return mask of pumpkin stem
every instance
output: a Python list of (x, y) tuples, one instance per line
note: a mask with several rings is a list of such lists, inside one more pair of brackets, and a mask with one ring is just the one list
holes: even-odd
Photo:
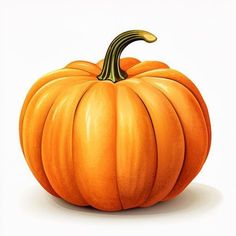
[(111, 43), (106, 53), (102, 70), (100, 74), (96, 77), (100, 80), (109, 80), (115, 83), (119, 81), (123, 80), (128, 77), (127, 76), (126, 72), (121, 69), (120, 66), (120, 56), (125, 47), (129, 44), (135, 41), (139, 40), (143, 40), (149, 43), (156, 41), (157, 38), (152, 34), (146, 31), (140, 30), (131, 30), (122, 33), (115, 38)]

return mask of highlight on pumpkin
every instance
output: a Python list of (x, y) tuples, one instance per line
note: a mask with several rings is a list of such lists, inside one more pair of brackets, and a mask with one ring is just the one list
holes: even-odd
[[(131, 30), (118, 35), (112, 42), (108, 48), (105, 58), (97, 63), (88, 62), (83, 60), (71, 62), (63, 68), (47, 74), (36, 81), (27, 94), (20, 114), (19, 131), (21, 145), (24, 157), (32, 173), (39, 183), (47, 192), (72, 204), (80, 206), (91, 206), (102, 211), (117, 211), (140, 207), (149, 207), (159, 202), (171, 200), (182, 192), (201, 170), (207, 158), (211, 143), (211, 126), (207, 107), (199, 91), (192, 81), (179, 71), (172, 69), (165, 63), (158, 61), (142, 61), (132, 57), (120, 58), (123, 49), (132, 42), (139, 40), (151, 42), (157, 40), (153, 34), (142, 30)], [(95, 49), (100, 45), (93, 45)]]

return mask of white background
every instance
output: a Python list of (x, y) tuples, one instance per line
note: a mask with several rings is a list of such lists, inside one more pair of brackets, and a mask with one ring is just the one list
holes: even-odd
[[(55, 0), (47, 1), (8, 0), (0, 2), (0, 47), (0, 79), (1, 83), (0, 146), (0, 236), (25, 235), (122, 235), (236, 235), (235, 222), (236, 198), (236, 154), (235, 150), (236, 142), (235, 114), (236, 90), (236, 1), (223, 0), (173, 1), (124, 0), (116, 1), (85, 1)], [(157, 35), (158, 41), (152, 44), (137, 41), (124, 50), (123, 56), (135, 56), (142, 60), (161, 60), (190, 77), (200, 90), (208, 106), (212, 123), (213, 137), (211, 150), (207, 161), (202, 171), (189, 187), (175, 200), (148, 208), (115, 213), (105, 213), (90, 209), (73, 207), (48, 195), (34, 179), (27, 166), (19, 146), (18, 133), (18, 122), (20, 110), (27, 91), (37, 78), (48, 72), (61, 67), (73, 60), (81, 59), (95, 62), (104, 56), (108, 44), (117, 34), (130, 29), (145, 29)]]

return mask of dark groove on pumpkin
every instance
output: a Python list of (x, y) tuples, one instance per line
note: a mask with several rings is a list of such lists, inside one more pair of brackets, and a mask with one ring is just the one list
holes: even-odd
[(115, 143), (114, 141), (115, 145), (115, 158), (116, 172), (116, 178), (117, 192), (119, 200), (121, 206), (121, 210), (125, 209), (121, 199), (120, 191), (119, 187), (118, 178), (117, 179), (118, 174), (117, 173), (118, 173), (117, 166), (118, 168), (117, 159), (117, 127), (118, 123), (117, 120), (118, 122), (117, 115), (118, 111), (117, 110), (117, 88), (118, 87), (114, 86), (115, 100), (115, 109), (114, 109), (116, 113), (115, 120), (116, 118), (116, 126)]
[[(42, 139), (43, 135), (46, 122), (48, 118), (49, 112), (50, 114), (51, 109), (54, 104), (54, 103), (59, 96), (60, 96), (61, 92), (62, 91), (59, 91), (52, 103), (52, 105), (51, 105), (45, 118), (45, 120), (42, 128), (42, 132), (40, 140), (40, 153), (42, 165), (42, 167), (46, 177), (49, 184), (52, 187), (53, 191), (58, 195), (55, 197), (59, 197), (62, 198), (56, 191), (53, 187), (50, 181), (49, 182), (48, 174), (46, 173), (42, 157)], [(84, 83), (88, 81), (86, 81), (81, 82)], [(45, 83), (44, 87), (46, 85)], [(42, 88), (41, 86), (40, 89)], [(68, 87), (69, 89), (69, 86)]]
[[(163, 95), (168, 101), (172, 107), (174, 111), (175, 112), (181, 126), (182, 131), (184, 139), (184, 156), (181, 168), (180, 169), (179, 173), (176, 179), (176, 181), (169, 193), (163, 198), (163, 200), (171, 193), (177, 183), (183, 168), (186, 158), (186, 148), (187, 150), (186, 143), (186, 136), (184, 130), (183, 125), (178, 113), (177, 112), (173, 104), (166, 94), (165, 95), (164, 92), (160, 89), (162, 88), (156, 87), (155, 87), (151, 84), (143, 80), (142, 80), (144, 83), (156, 89), (161, 92), (162, 95), (163, 93)], [(140, 79), (142, 79), (141, 77)]]
[[(192, 90), (184, 84), (178, 81), (177, 81), (171, 77), (166, 77), (148, 76), (144, 76), (147, 78), (149, 77), (154, 78), (165, 79), (170, 80), (182, 86), (188, 90), (194, 98), (198, 104), (199, 106), (201, 111), (204, 118), (204, 123), (206, 127), (207, 131), (207, 137), (208, 149), (205, 160), (205, 162), (207, 158), (209, 153), (211, 142), (211, 128), (210, 119), (207, 107), (205, 102), (200, 92), (197, 87), (193, 84), (191, 80), (186, 77), (189, 80), (199, 93), (199, 94), (203, 101), (204, 105), (206, 109), (207, 114), (204, 113), (204, 109), (202, 108), (201, 103), (200, 103), (198, 98)], [(207, 118), (208, 117), (209, 122), (209, 126), (208, 128)], [(142, 77), (137, 77), (140, 79), (142, 79)], [(180, 73), (181, 75), (181, 72), (177, 72)], [(146, 82), (148, 83), (147, 80)]]
[[(56, 192), (51, 183), (49, 180), (47, 173), (46, 173), (42, 157), (42, 139), (44, 131), (45, 126), (47, 119), (52, 107), (54, 104), (54, 103), (60, 94), (60, 92), (58, 92), (58, 93), (55, 97), (48, 111), (46, 117), (45, 115), (45, 120), (44, 120), (42, 128), (42, 132), (40, 140), (40, 154), (43, 171), (46, 177), (48, 182), (52, 189), (57, 195), (56, 197), (62, 198), (61, 197), (58, 192)], [(31, 101), (34, 96), (39, 90), (45, 86), (50, 82), (51, 82), (50, 80), (49, 82), (44, 84), (43, 86), (38, 89), (32, 97), (30, 101)], [(59, 77), (58, 79), (60, 79)]]
[[(24, 115), (22, 118), (22, 131), (24, 126), (24, 124), (23, 126), (24, 120), (24, 118), (30, 104), (32, 100), (35, 96), (37, 92), (41, 90), (47, 85), (51, 82), (52, 82), (56, 81), (54, 79), (49, 81), (43, 85), (37, 90), (35, 92), (32, 96), (28, 103), (28, 104), (25, 110)], [(57, 193), (56, 192), (49, 181), (45, 171), (45, 169), (43, 165), (41, 149), (42, 148), (40, 148), (40, 158), (42, 166), (42, 170), (46, 178), (46, 180), (49, 186), (53, 192), (54, 193), (48, 192), (51, 194), (57, 197), (59, 197), (59, 194)], [(45, 119), (43, 123), (42, 130), (42, 134), (40, 140), (40, 145), (38, 146), (42, 147), (41, 146), (42, 144), (42, 137), (44, 128), (46, 121), (46, 120), (51, 109), (55, 101), (59, 95), (59, 93), (52, 102), (52, 104), (49, 109), (47, 115), (46, 113)], [(41, 184), (41, 180), (39, 180), (33, 172), (32, 172), (35, 177), (42, 187), (44, 186)], [(26, 160), (30, 168), (31, 169), (32, 168), (30, 162), (29, 162)], [(22, 145), (24, 148), (24, 143), (23, 136), (22, 137)], [(64, 79), (64, 77), (60, 77), (56, 79)], [(70, 77), (74, 77), (72, 76), (67, 76)], [(24, 158), (26, 159), (26, 157)]]
[[(33, 98), (37, 92), (47, 85), (52, 82), (56, 82), (58, 80), (64, 79), (63, 80), (71, 78), (69, 77), (74, 77), (87, 76), (85, 75), (71, 75), (65, 76), (57, 75), (60, 77), (55, 77), (55, 78), (48, 81), (43, 84), (36, 90), (35, 91), (32, 95), (25, 109), (24, 114), (20, 115), (20, 119), (21, 117), (22, 121), (19, 125), (19, 128), (22, 128), (23, 131), (23, 122), (26, 111), (30, 103), (30, 102)], [(28, 93), (31, 91), (31, 90), (35, 85), (38, 82), (48, 76), (52, 76), (57, 73), (64, 69), (72, 70), (74, 71), (78, 71), (75, 69), (67, 68), (63, 68), (63, 69), (57, 70), (53, 72), (51, 72), (51, 74), (46, 75), (39, 78), (37, 82), (31, 87)], [(22, 132), (20, 132), (20, 141), (22, 149), (23, 154), (24, 154), (23, 145), (23, 141)], [(24, 100), (22, 108), (24, 107), (25, 103), (25, 101)], [(87, 75), (88, 77), (92, 77), (92, 75)], [(26, 99), (28, 96), (28, 94), (27, 94)], [(21, 112), (22, 114), (22, 110), (21, 108)]]
[[(179, 81), (172, 80), (173, 82), (178, 84), (186, 89), (193, 97), (193, 98), (198, 105), (202, 113), (203, 118), (204, 122), (207, 132), (208, 135), (208, 129), (205, 118), (204, 113), (200, 104), (198, 100), (191, 91), (190, 89), (189, 89), (181, 83), (177, 82)], [(208, 151), (206, 152), (206, 156), (203, 163), (202, 164), (198, 172), (200, 171), (203, 166), (205, 161), (206, 161), (208, 155)], [(196, 173), (194, 177), (188, 182), (180, 193), (182, 192), (193, 179), (194, 178), (195, 178), (198, 173)], [(183, 166), (181, 170), (181, 171), (177, 180), (176, 183), (177, 184), (179, 179), (182, 172)], [(209, 143), (208, 139), (209, 139), (207, 135), (207, 148)], [(162, 91), (162, 89), (158, 87), (157, 89), (159, 89), (162, 93), (161, 89)], [(169, 200), (168, 195), (166, 196), (167, 200)], [(178, 194), (173, 197), (174, 199)], [(166, 79), (164, 78), (159, 78), (162, 79)], [(147, 81), (144, 82), (148, 83)], [(165, 197), (164, 200), (165, 202)], [(206, 149), (208, 150), (208, 148)], [(172, 191), (173, 189), (174, 189), (173, 187)], [(171, 192), (169, 194), (172, 192), (171, 190)], [(170, 199), (172, 199), (171, 197)]]
[[(199, 92), (199, 96), (202, 98), (207, 114), (204, 113), (204, 111), (203, 107), (200, 102), (198, 98), (192, 90), (192, 89), (187, 86), (183, 83), (174, 79), (170, 76), (166, 77), (157, 76), (153, 76), (149, 75), (144, 77), (148, 78), (146, 77), (157, 78), (161, 78), (165, 79), (170, 80), (179, 84), (186, 88), (194, 97), (199, 105), (203, 114), (204, 119), (206, 127), (207, 127), (208, 143), (208, 151), (205, 160), (206, 161), (208, 154), (210, 150), (211, 140), (211, 129), (210, 118), (208, 110), (205, 102), (200, 92), (194, 83), (188, 78), (183, 74), (181, 72), (177, 72), (179, 73), (185, 77), (186, 77), (186, 80), (189, 80), (197, 91)], [(142, 79), (141, 75), (146, 72), (143, 72), (135, 76), (140, 76), (139, 79)], [(207, 119), (209, 122), (209, 126), (208, 128), (208, 124)]]
[(154, 187), (156, 180), (157, 173), (158, 171), (158, 149), (156, 133), (154, 128), (153, 121), (150, 114), (148, 109), (146, 105), (138, 93), (131, 87), (127, 85), (127, 87), (131, 89), (134, 94), (136, 94), (139, 99), (144, 106), (145, 109), (149, 117), (153, 131), (155, 141), (156, 153), (156, 164), (155, 173), (152, 186), (150, 191), (147, 197), (140, 205), (141, 206), (149, 199)]
[(48, 111), (46, 116), (42, 127), (42, 131), (40, 141), (40, 159), (42, 164), (42, 168), (47, 180), (49, 184), (53, 190), (57, 195), (56, 197), (57, 197), (61, 198), (59, 194), (59, 193), (56, 192), (48, 178), (48, 176), (45, 170), (45, 169), (42, 157), (42, 140), (44, 129), (46, 122), (47, 119), (51, 109), (55, 101), (59, 95), (60, 94), (58, 94), (53, 101)]

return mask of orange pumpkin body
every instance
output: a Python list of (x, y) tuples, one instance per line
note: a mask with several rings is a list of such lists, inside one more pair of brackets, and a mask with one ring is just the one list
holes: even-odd
[(128, 74), (128, 78), (117, 83), (96, 80), (102, 69), (103, 60), (95, 64), (83, 61), (76, 61), (71, 63), (64, 68), (46, 75), (37, 81), (30, 90), (25, 100), (20, 117), (20, 136), (22, 149), (27, 162), (34, 175), (39, 182), (49, 193), (62, 198), (70, 203), (81, 206), (89, 205), (101, 210), (114, 211), (137, 207), (146, 207), (173, 198), (183, 191), (201, 169), (206, 159), (210, 147), (211, 135), (210, 123), (207, 108), (198, 90), (192, 82), (180, 72), (169, 68), (166, 64), (155, 61), (141, 62), (134, 58), (125, 58), (120, 61), (121, 68)]

